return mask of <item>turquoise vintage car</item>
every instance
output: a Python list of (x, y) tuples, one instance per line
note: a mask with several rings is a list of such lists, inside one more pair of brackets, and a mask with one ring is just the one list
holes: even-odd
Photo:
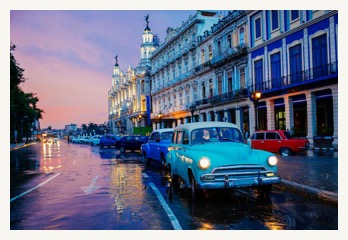
[(198, 122), (179, 125), (174, 130), (172, 141), (168, 148), (168, 153), (166, 157), (167, 164), (172, 178), (173, 184), (178, 183), (179, 179), (188, 187), (191, 189), (191, 195), (195, 198), (201, 189), (230, 189), (251, 187), (256, 188), (268, 196), (272, 189), (272, 184), (279, 183), (280, 179), (277, 175), (277, 166), (278, 160), (276, 156), (272, 153), (260, 150), (253, 149), (246, 144), (240, 130), (235, 124), (224, 122)]

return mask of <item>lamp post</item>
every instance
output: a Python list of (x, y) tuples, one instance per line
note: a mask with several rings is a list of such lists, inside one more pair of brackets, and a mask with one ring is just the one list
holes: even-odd
[(158, 115), (160, 128), (161, 128), (161, 119), (163, 115), (161, 111)]
[(251, 98), (254, 104), (255, 110), (255, 131), (259, 130), (258, 129), (258, 115), (257, 111), (258, 103), (261, 97), (261, 92), (257, 91), (255, 91), (254, 93), (253, 91)]
[(142, 135), (141, 127), (141, 123), (142, 115), (139, 114), (138, 120), (139, 124), (139, 127), (140, 135)]
[(191, 122), (193, 122), (193, 115), (196, 109), (196, 105), (191, 105), (189, 108), (189, 109), (191, 113)]

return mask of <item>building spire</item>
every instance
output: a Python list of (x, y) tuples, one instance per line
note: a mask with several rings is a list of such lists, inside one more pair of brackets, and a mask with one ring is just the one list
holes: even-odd
[(118, 55), (116, 55), (115, 58), (116, 61), (115, 66), (119, 66), (118, 63)]
[(149, 23), (149, 13), (146, 17), (145, 15), (145, 20), (147, 24), (145, 30), (143, 31), (151, 31), (151, 30), (148, 25)]

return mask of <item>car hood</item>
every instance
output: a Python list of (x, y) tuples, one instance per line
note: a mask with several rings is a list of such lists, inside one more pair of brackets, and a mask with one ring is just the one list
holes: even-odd
[(267, 158), (271, 153), (253, 149), (247, 144), (227, 142), (218, 142), (216, 143), (212, 143), (197, 145), (191, 147), (192, 151), (192, 157), (196, 159), (198, 155), (200, 159), (201, 157), (205, 157), (209, 158), (214, 165), (245, 164), (263, 164)]

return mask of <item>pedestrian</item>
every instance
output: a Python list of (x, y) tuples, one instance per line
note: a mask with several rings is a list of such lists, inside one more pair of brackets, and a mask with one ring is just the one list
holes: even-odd
[(245, 140), (247, 140), (249, 136), (249, 134), (247, 130), (246, 129), (244, 134)]

